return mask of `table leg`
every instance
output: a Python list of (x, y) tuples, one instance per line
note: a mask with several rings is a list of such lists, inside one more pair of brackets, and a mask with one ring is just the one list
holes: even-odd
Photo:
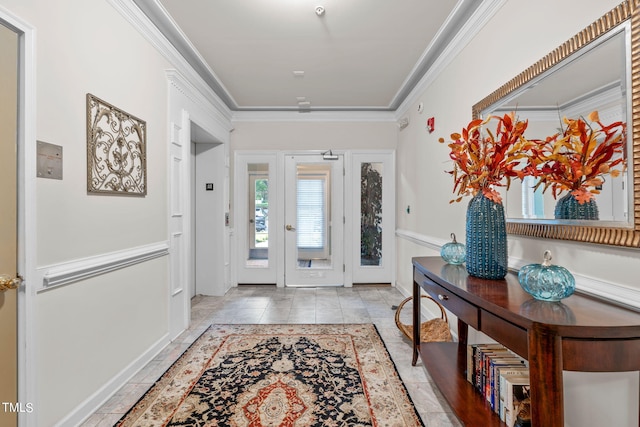
[(561, 337), (541, 328), (534, 324), (528, 333), (529, 337), (529, 351), (530, 393), (532, 404), (532, 426), (545, 427), (564, 427), (564, 421), (562, 342)]
[(413, 285), (413, 350), (413, 355), (412, 366), (416, 365), (418, 357), (418, 353), (420, 341), (420, 328), (421, 324), (420, 320), (421, 316), (420, 310), (421, 306), (420, 286), (414, 280)]
[(458, 332), (458, 362), (463, 365), (458, 366), (459, 371), (465, 372), (467, 368), (466, 364), (467, 356), (468, 330), (468, 324), (458, 318), (457, 326)]

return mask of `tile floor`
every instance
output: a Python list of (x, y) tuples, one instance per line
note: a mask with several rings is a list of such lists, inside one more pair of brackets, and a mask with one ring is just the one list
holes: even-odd
[[(126, 384), (108, 401), (83, 423), (81, 427), (100, 427), (113, 426), (120, 418), (144, 393), (156, 380), (210, 324), (283, 323), (375, 323), (424, 422), (427, 427), (461, 426), (431, 382), (427, 373), (421, 365), (411, 367), (411, 345), (398, 329), (394, 321), (395, 312), (392, 306), (396, 306), (405, 298), (397, 289), (387, 286), (355, 286), (351, 288), (322, 287), (316, 288), (277, 288), (273, 286), (241, 286), (231, 289), (224, 297), (208, 297), (196, 296), (192, 301), (192, 323), (189, 329), (173, 342)], [(406, 304), (402, 311), (402, 323), (410, 323), (410, 304)]]

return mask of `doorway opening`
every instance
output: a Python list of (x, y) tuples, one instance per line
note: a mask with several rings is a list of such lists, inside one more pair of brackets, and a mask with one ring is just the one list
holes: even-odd
[(321, 152), (239, 151), (235, 152), (234, 213), (236, 252), (234, 273), (237, 284), (275, 284), (279, 286), (327, 286), (375, 283), (394, 283), (395, 265), (394, 235), (395, 231), (395, 152), (391, 150), (355, 150), (340, 152), (334, 151), (332, 156), (323, 156)]
[(197, 295), (221, 295), (225, 294), (227, 280), (225, 275), (227, 252), (224, 246), (226, 222), (225, 213), (225, 184), (226, 180), (225, 155), (225, 146), (195, 123), (191, 121), (191, 186), (191, 233), (191, 257), (189, 257), (190, 283), (190, 294), (191, 298)]

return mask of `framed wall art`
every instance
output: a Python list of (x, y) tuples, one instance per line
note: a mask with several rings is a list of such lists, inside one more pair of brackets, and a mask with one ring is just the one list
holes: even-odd
[(91, 94), (87, 93), (86, 99), (87, 111), (87, 193), (95, 193), (136, 196), (145, 196), (147, 192), (146, 165), (146, 137), (147, 133), (146, 122), (102, 100)]

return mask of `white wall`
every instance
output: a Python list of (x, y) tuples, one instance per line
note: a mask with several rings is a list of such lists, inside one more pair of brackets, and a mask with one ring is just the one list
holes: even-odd
[[(458, 132), (472, 119), (471, 110), (473, 105), (511, 79), (618, 4), (618, 0), (568, 0), (560, 2), (549, 0), (533, 2), (525, 0), (509, 0), (466, 47), (405, 110), (411, 124), (399, 134), (397, 157), (397, 217), (398, 227), (404, 235), (415, 235), (426, 244), (422, 245), (405, 238), (398, 238), (398, 286), (409, 291), (412, 283), (410, 258), (414, 256), (438, 255), (437, 244), (448, 240), (452, 231), (463, 241), (465, 232), (465, 213), (468, 199), (460, 203), (448, 204), (454, 195), (452, 177), (443, 171), (451, 169), (446, 144), (437, 143), (440, 136), (447, 139), (452, 132)], [(568, 242), (513, 236), (508, 237), (510, 258), (537, 263), (545, 249), (552, 249), (555, 263), (561, 264), (578, 276), (617, 285), (638, 291), (637, 273), (640, 269), (640, 251)], [(635, 373), (620, 380), (619, 375), (602, 374), (598, 379), (598, 387), (591, 387), (589, 375), (571, 374), (565, 386), (567, 406), (566, 426), (638, 425), (638, 377)], [(598, 402), (598, 397), (608, 393), (626, 395), (608, 408)], [(436, 131), (430, 134), (421, 126), (413, 126), (435, 115)], [(419, 102), (424, 102), (424, 111), (420, 116), (416, 110)], [(411, 213), (406, 212), (407, 205), (411, 205)], [(581, 400), (589, 394), (591, 400)]]
[[(288, 150), (389, 149), (396, 149), (398, 127), (395, 121), (381, 122), (388, 117), (380, 115), (378, 119), (374, 118), (370, 121), (326, 121), (320, 122), (314, 121), (234, 121), (235, 130), (231, 135), (231, 150)], [(297, 114), (303, 120), (307, 117), (313, 119), (314, 113)]]
[[(167, 81), (165, 70), (170, 66), (145, 39), (105, 0), (0, 0), (0, 5), (36, 29), (36, 139), (63, 146), (63, 180), (36, 179), (37, 225), (35, 229), (38, 271), (42, 274), (71, 262), (81, 263), (89, 257), (101, 257), (146, 246), (167, 244)], [(33, 317), (27, 319), (35, 331), (26, 351), (35, 351), (36, 363), (28, 368), (35, 381), (29, 385), (34, 411), (27, 417), (29, 425), (50, 426), (58, 424), (75, 425), (78, 417), (108, 396), (114, 381), (143, 357), (152, 357), (166, 339), (168, 328), (167, 285), (167, 256), (112, 272), (60, 286), (34, 294)], [(147, 177), (148, 193), (146, 197), (127, 197), (86, 195), (86, 96), (88, 92), (147, 122)], [(31, 292), (42, 285), (33, 274), (27, 282)]]
[[(295, 118), (290, 120), (274, 120), (270, 121), (262, 120), (233, 120), (234, 130), (231, 134), (230, 145), (230, 158), (234, 158), (233, 153), (237, 150), (322, 150), (391, 149), (396, 149), (398, 128), (397, 124), (388, 114), (372, 114), (369, 120), (361, 120), (347, 119), (354, 116), (349, 113), (344, 114), (345, 120), (337, 120), (341, 113), (334, 113), (333, 119), (329, 118), (325, 121), (318, 121), (314, 112), (310, 113), (293, 113)], [(233, 195), (233, 181), (230, 188)], [(234, 203), (232, 199), (232, 212)], [(231, 170), (231, 176), (235, 176)]]

